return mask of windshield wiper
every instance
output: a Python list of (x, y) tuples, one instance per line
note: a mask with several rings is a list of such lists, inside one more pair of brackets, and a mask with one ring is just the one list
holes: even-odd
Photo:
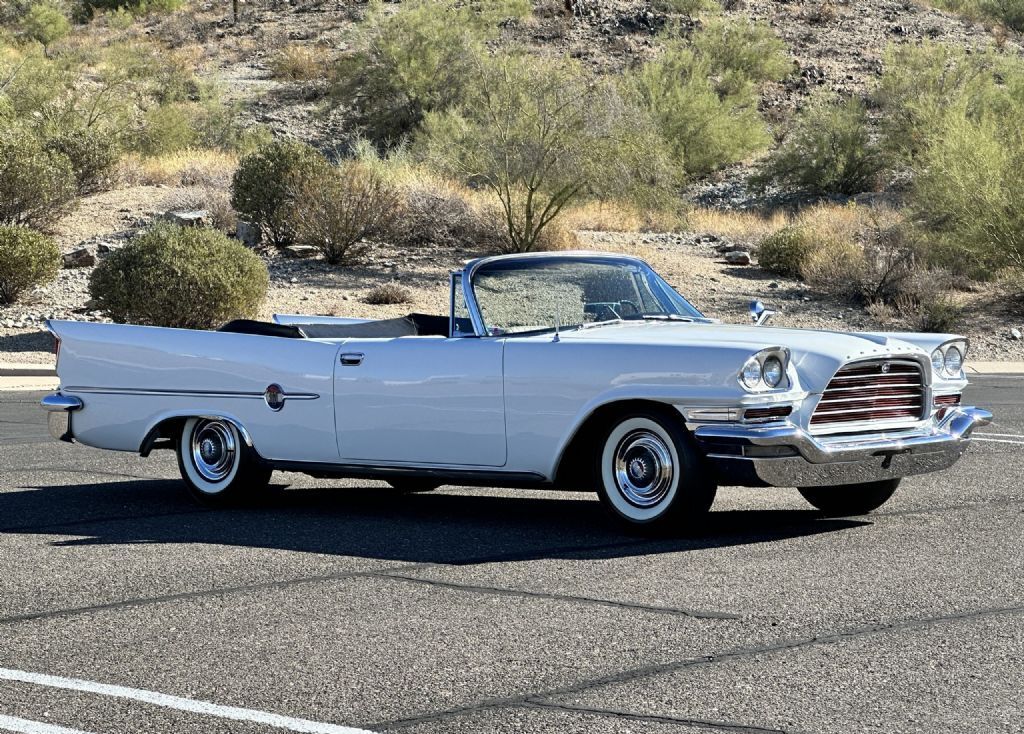
[(637, 314), (639, 315), (627, 317), (627, 319), (640, 320), (665, 321), (694, 322), (694, 318), (682, 316), (677, 314)]

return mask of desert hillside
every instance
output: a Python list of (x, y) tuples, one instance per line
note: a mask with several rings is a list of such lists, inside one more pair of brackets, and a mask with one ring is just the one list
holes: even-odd
[[(1024, 216), (1018, 206), (1024, 183), (1024, 4), (946, 0), (932, 4), (895, 0), (771, 2), (764, 0), (500, 0), (381, 3), (294, 0), (233, 3), (172, 0), (11, 0), (0, 14), (0, 360), (49, 360), (42, 320), (54, 317), (210, 327), (230, 316), (299, 312), (371, 317), (447, 310), (446, 273), (468, 258), (493, 252), (582, 247), (640, 254), (707, 315), (739, 322), (753, 297), (779, 307), (778, 325), (824, 328), (952, 331), (971, 337), (973, 359), (1024, 359)], [(191, 305), (160, 272), (192, 273), (211, 268), (218, 293)], [(137, 242), (162, 249), (157, 266), (132, 253)], [(252, 262), (244, 276), (223, 265), (236, 256)]]

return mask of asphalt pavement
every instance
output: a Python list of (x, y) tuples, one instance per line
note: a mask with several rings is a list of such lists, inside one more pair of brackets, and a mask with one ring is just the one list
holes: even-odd
[(591, 494), (448, 488), (421, 495), (395, 495), (376, 482), (315, 480), (301, 475), (274, 474), (289, 490), (269, 504), (231, 511), (199, 508), (183, 492), (170, 451), (144, 458), (54, 442), (48, 436), (36, 393), (0, 392), (0, 730), (34, 734), (218, 732), (566, 732), (573, 734), (700, 732), (935, 732), (1021, 733), (1024, 724), (1024, 377), (976, 376), (966, 399), (997, 414), (958, 465), (944, 473), (908, 479), (889, 503), (868, 517), (823, 519), (792, 490), (722, 488), (705, 528), (693, 537), (647, 539), (622, 533)]

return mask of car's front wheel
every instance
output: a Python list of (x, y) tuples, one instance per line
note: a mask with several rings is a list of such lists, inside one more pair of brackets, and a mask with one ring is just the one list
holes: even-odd
[(799, 488), (799, 492), (808, 502), (828, 516), (837, 517), (860, 515), (867, 514), (880, 507), (894, 494), (900, 483), (899, 477), (881, 481), (850, 485)]
[(233, 503), (245, 498), (254, 499), (266, 489), (273, 470), (259, 461), (258, 454), (243, 441), (236, 426), (229, 421), (217, 418), (189, 418), (184, 424), (177, 446), (177, 457), (181, 475), (191, 496), (202, 504), (217, 505)]
[(621, 416), (607, 432), (599, 452), (597, 470), (599, 494), (603, 503), (623, 522), (631, 528), (657, 530), (694, 527), (707, 513), (715, 498), (717, 486), (702, 464), (701, 458), (688, 435), (675, 417), (667, 413), (654, 411)]

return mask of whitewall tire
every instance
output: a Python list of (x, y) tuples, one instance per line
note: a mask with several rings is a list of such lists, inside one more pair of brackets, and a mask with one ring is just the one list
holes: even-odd
[(607, 431), (599, 450), (598, 469), (599, 493), (604, 504), (628, 527), (658, 529), (673, 527), (693, 526), (705, 516), (714, 500), (717, 487), (703, 467), (699, 456), (681, 424), (681, 417), (653, 410), (649, 412), (620, 416)]
[(266, 488), (273, 470), (262, 464), (255, 452), (246, 444), (237, 427), (230, 421), (218, 418), (189, 418), (184, 423), (177, 450), (179, 470), (189, 492), (195, 499), (205, 504), (222, 504), (236, 501), (246, 496), (253, 498)]

